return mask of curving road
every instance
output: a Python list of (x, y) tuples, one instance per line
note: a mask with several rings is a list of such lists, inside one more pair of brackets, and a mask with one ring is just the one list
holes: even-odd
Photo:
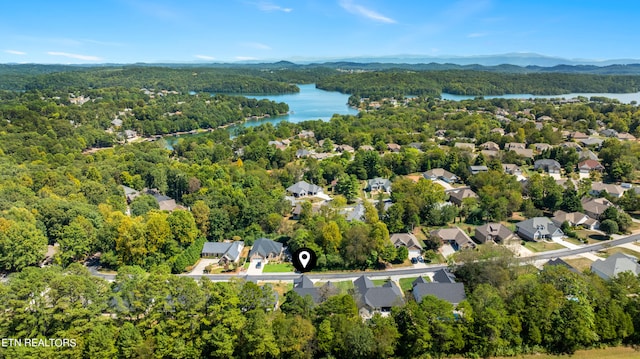
[[(360, 271), (306, 274), (311, 280), (342, 280), (356, 278), (365, 274), (369, 277), (374, 278), (387, 278), (391, 276), (419, 275), (449, 267), (445, 264), (436, 264), (434, 265), (428, 265), (423, 268), (407, 268), (392, 269), (381, 271)], [(519, 258), (520, 262), (525, 263), (540, 260), (566, 257), (578, 255), (584, 253), (592, 252), (636, 241), (640, 241), (640, 234), (625, 237), (591, 245), (587, 245), (574, 249), (565, 249), (543, 252), (530, 256)], [(265, 273), (261, 275), (227, 274), (201, 275), (180, 274), (183, 276), (198, 279), (205, 277), (213, 281), (226, 281), (236, 278), (240, 278), (252, 281), (290, 281), (300, 277), (300, 273)], [(97, 271), (96, 267), (89, 267), (90, 272), (95, 276), (100, 277), (108, 281), (114, 281), (116, 275), (110, 274), (104, 274)]]

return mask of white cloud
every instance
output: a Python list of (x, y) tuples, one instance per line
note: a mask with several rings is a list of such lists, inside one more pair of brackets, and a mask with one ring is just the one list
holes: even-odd
[(103, 59), (101, 58), (96, 56), (77, 54), (62, 52), (55, 52), (51, 51), (46, 53), (49, 55), (54, 56), (60, 56), (75, 59), (87, 61), (100, 61)]
[(373, 10), (367, 8), (361, 5), (354, 4), (352, 0), (340, 0), (339, 4), (342, 8), (351, 13), (356, 15), (361, 16), (374, 21), (392, 24), (397, 22), (393, 19), (385, 16)]
[(246, 43), (242, 43), (241, 45), (245, 47), (251, 48), (259, 50), (271, 50), (271, 47), (265, 44), (254, 42), (250, 42)]
[(247, 56), (236, 56), (235, 59), (241, 61), (245, 61), (258, 60), (258, 58)]
[(26, 52), (15, 50), (5, 50), (6, 53), (14, 55), (26, 55)]
[(254, 3), (260, 10), (267, 12), (278, 11), (286, 12), (287, 13), (293, 11), (293, 9), (291, 8), (283, 7), (272, 3), (267, 1), (260, 1), (262, 2)]
[(204, 55), (193, 55), (197, 58), (203, 60), (215, 60), (215, 57)]
[(477, 38), (487, 36), (487, 33), (471, 33), (466, 36), (469, 38)]

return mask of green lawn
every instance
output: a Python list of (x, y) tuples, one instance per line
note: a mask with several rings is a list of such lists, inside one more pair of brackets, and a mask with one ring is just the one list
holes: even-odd
[(636, 251), (627, 248), (621, 247), (615, 247), (604, 250), (598, 252), (598, 255), (603, 257), (606, 258), (616, 253), (623, 253), (634, 256), (637, 258), (640, 258), (640, 253)]
[(389, 280), (387, 279), (375, 279), (371, 281), (377, 286), (380, 286), (384, 284)]
[(288, 272), (294, 272), (294, 268), (291, 263), (269, 263), (265, 265), (264, 266), (263, 273), (274, 273), (276, 272), (281, 273)]
[(557, 243), (541, 241), (542, 242), (537, 242), (525, 241), (525, 248), (526, 248), (534, 252), (541, 252), (554, 250), (561, 249), (565, 248), (565, 247)]
[(594, 262), (589, 259), (585, 258), (580, 258), (568, 259), (564, 259), (564, 261), (572, 266), (582, 272), (584, 272), (584, 270), (589, 269), (592, 263)]
[[(344, 281), (332, 282), (333, 285), (340, 290), (340, 293), (345, 294), (347, 294), (348, 290), (354, 288), (353, 283), (354, 282), (346, 280), (348, 281)], [(316, 283), (316, 286), (321, 286), (325, 284), (327, 282), (320, 282)]]
[[(401, 278), (399, 281), (399, 285), (403, 292), (405, 292), (412, 289), (412, 282), (418, 277), (412, 277), (410, 278)], [(430, 278), (428, 276), (424, 276), (424, 278), (428, 281), (430, 281)]]

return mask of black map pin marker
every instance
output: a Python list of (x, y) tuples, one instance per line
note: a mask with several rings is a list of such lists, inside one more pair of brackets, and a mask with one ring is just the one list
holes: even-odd
[(312, 270), (316, 265), (317, 257), (314, 251), (308, 248), (301, 248), (294, 252), (292, 258), (292, 262), (295, 268), (300, 272), (307, 272)]

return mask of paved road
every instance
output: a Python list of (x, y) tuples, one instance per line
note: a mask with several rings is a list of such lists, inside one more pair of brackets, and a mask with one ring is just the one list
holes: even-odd
[[(374, 278), (387, 278), (391, 276), (404, 275), (419, 275), (449, 267), (445, 264), (436, 264), (434, 265), (428, 265), (422, 268), (405, 268), (393, 269), (382, 271), (364, 271), (308, 274), (307, 276), (313, 280), (343, 280), (355, 278), (365, 274), (369, 277)], [(640, 234), (637, 234), (596, 244), (587, 245), (574, 249), (563, 249), (539, 253), (531, 256), (518, 258), (521, 263), (527, 263), (539, 260), (567, 257), (601, 250), (623, 244), (640, 241)], [(300, 273), (265, 273), (261, 275), (223, 275), (219, 274), (215, 275), (199, 275), (183, 274), (182, 276), (198, 279), (205, 277), (213, 281), (227, 281), (233, 278), (240, 278), (253, 281), (289, 281), (299, 277)], [(92, 274), (111, 282), (115, 279), (115, 275), (99, 273), (95, 267), (89, 267)]]

